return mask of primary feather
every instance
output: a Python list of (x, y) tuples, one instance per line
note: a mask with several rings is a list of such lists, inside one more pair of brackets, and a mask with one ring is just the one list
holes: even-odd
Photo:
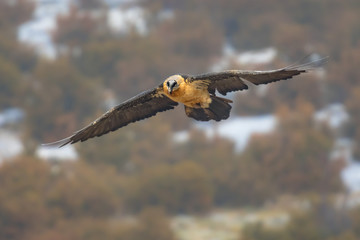
[(220, 72), (210, 73), (203, 74), (191, 77), (189, 81), (209, 81), (208, 85), (208, 89), (210, 93), (214, 94), (216, 90), (223, 95), (225, 95), (229, 92), (248, 89), (248, 85), (244, 81), (252, 82), (250, 83), (257, 85), (262, 84), (266, 84), (277, 81), (289, 79), (304, 72), (311, 70), (320, 66), (324, 64), (328, 59), (328, 57), (316, 60), (301, 64), (294, 64), (287, 67), (275, 70), (261, 71), (255, 71), (233, 70), (224, 71)]

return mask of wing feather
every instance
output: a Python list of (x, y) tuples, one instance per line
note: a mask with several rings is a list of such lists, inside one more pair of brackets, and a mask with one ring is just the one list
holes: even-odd
[(44, 145), (59, 146), (61, 147), (67, 144), (72, 144), (80, 141), (83, 142), (90, 138), (101, 136), (109, 132), (114, 131), (129, 124), (130, 123), (142, 120), (153, 116), (160, 112), (172, 109), (179, 104), (171, 100), (162, 93), (162, 84), (159, 87), (142, 93), (126, 101), (110, 110), (84, 128), (76, 132), (71, 136), (56, 142)]
[(216, 90), (223, 95), (225, 95), (229, 92), (243, 90), (248, 89), (248, 85), (244, 81), (252, 82), (250, 83), (257, 85), (262, 84), (266, 84), (277, 81), (289, 79), (295, 76), (313, 69), (318, 67), (324, 64), (328, 59), (327, 57), (312, 61), (301, 64), (294, 64), (287, 67), (275, 70), (263, 71), (254, 71), (232, 70), (214, 73), (208, 73), (190, 77), (190, 82), (199, 81), (210, 81), (207, 86), (210, 93), (214, 94)]

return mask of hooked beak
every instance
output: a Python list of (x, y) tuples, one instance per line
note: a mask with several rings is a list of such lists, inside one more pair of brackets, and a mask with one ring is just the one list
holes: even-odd
[(176, 85), (177, 84), (175, 80), (171, 80), (167, 82), (168, 91), (171, 96), (172, 90), (173, 92), (173, 89)]

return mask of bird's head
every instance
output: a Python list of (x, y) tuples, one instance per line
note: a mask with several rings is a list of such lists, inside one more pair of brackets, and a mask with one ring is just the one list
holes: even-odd
[(179, 87), (182, 81), (184, 81), (183, 77), (180, 75), (175, 75), (171, 76), (164, 81), (164, 89), (167, 90), (170, 95), (172, 94), (172, 92), (176, 91)]

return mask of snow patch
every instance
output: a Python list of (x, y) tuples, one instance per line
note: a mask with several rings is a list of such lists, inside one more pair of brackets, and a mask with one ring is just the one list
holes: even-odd
[(189, 132), (185, 130), (186, 131), (180, 131), (173, 134), (173, 139), (175, 143), (184, 143), (188, 141), (190, 137), (189, 134)]
[(341, 175), (342, 180), (347, 187), (351, 192), (360, 192), (360, 163), (358, 162), (352, 162), (349, 164), (342, 170)]
[(24, 118), (25, 114), (23, 110), (19, 108), (9, 108), (1, 112), (0, 113), (0, 127), (1, 127), (7, 124), (20, 123)]
[(349, 120), (349, 114), (348, 114), (344, 105), (339, 103), (334, 103), (336, 104), (331, 104), (315, 113), (314, 119), (318, 121), (327, 123), (331, 128), (336, 129), (337, 129), (342, 126), (345, 122)]
[(143, 35), (146, 35), (148, 31), (145, 20), (144, 15), (145, 17), (145, 13), (143, 9), (139, 7), (132, 7), (127, 9), (117, 8), (110, 9), (108, 13), (108, 18), (107, 20), (110, 27), (114, 32), (124, 34), (128, 33), (133, 27), (139, 34)]
[(53, 60), (56, 56), (56, 51), (54, 46), (52, 42), (51, 33), (53, 31), (56, 29), (56, 19), (59, 14), (65, 14), (69, 12), (70, 4), (70, 0), (37, 0), (35, 9), (32, 20), (29, 21), (21, 25), (18, 30), (18, 39), (23, 42), (27, 43), (35, 48), (35, 50), (40, 54)]
[(0, 130), (0, 163), (6, 159), (9, 158), (15, 157), (15, 156), (20, 154), (24, 149), (24, 147), (18, 135), (10, 131), (4, 130)]
[(277, 55), (277, 51), (274, 47), (270, 47), (262, 49), (242, 52), (238, 52), (234, 49), (232, 45), (226, 42), (223, 47), (223, 53), (221, 58), (215, 63), (210, 67), (210, 70), (215, 72), (229, 69), (230, 65), (234, 63), (240, 65), (262, 65), (271, 63)]
[(275, 58), (277, 54), (277, 50), (273, 47), (269, 47), (267, 48), (254, 51), (249, 51), (241, 53), (236, 57), (236, 59), (239, 64), (246, 65), (254, 65), (267, 64), (273, 61)]
[(61, 148), (57, 147), (39, 146), (35, 152), (36, 156), (44, 160), (53, 161), (61, 161), (68, 160), (73, 161), (77, 159), (78, 157), (76, 150), (73, 145), (67, 145)]
[[(70, 7), (73, 1), (69, 0), (34, 0), (36, 7), (34, 11), (33, 18), (29, 21), (21, 25), (18, 29), (18, 39), (23, 42), (28, 44), (33, 47), (39, 54), (50, 59), (55, 59), (57, 56), (57, 52), (52, 40), (51, 33), (57, 29), (56, 20), (59, 15), (65, 15), (69, 13)], [(133, 0), (106, 0), (107, 4), (110, 6), (107, 14), (108, 18), (108, 24), (113, 31), (119, 33), (128, 33), (133, 28), (140, 34), (145, 35), (148, 31), (144, 17), (145, 13), (142, 8), (135, 6), (125, 9), (120, 6), (137, 2)]]
[(216, 135), (232, 140), (235, 144), (235, 151), (239, 152), (244, 150), (250, 138), (253, 134), (262, 133), (268, 133), (275, 129), (276, 123), (277, 121), (274, 115), (266, 115), (262, 116), (236, 117), (223, 122), (215, 123), (198, 123), (195, 125), (198, 129), (202, 129), (210, 139)]

